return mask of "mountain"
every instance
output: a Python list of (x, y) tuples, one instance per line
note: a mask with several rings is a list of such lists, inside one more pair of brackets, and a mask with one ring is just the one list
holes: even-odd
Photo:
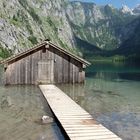
[(120, 10), (121, 12), (125, 14), (129, 14), (133, 15), (134, 14), (132, 9), (130, 9), (127, 5), (123, 5), (123, 6)]
[(77, 2), (71, 2), (67, 7), (67, 15), (75, 36), (92, 44), (100, 48), (101, 49), (108, 50), (112, 50), (118, 48), (123, 41), (127, 39), (130, 34), (134, 31), (134, 27), (126, 28), (126, 25), (136, 18), (137, 17), (132, 14), (130, 14), (130, 9), (126, 8), (126, 5), (125, 8), (127, 10), (119, 10), (111, 6), (112, 5), (99, 6), (93, 3)]
[[(135, 9), (131, 9), (124, 5), (121, 9), (116, 9), (110, 4), (103, 6), (99, 6), (94, 3), (81, 2), (75, 1), (69, 2), (66, 0), (6, 0), (1, 0), (0, 7), (0, 57), (6, 57), (14, 53), (14, 54), (22, 51), (47, 38), (64, 48), (79, 54), (79, 50), (86, 56), (102, 55), (109, 56), (117, 54), (125, 55), (131, 55), (136, 54), (139, 49), (139, 44), (140, 40), (139, 33), (140, 8), (139, 4)], [(130, 41), (133, 40), (133, 43)]]
[[(128, 57), (135, 57), (135, 56), (139, 58), (140, 50), (140, 29), (139, 31), (140, 23), (140, 16), (139, 18), (140, 12), (140, 6), (135, 7), (137, 8), (131, 9), (124, 5), (121, 9), (117, 9), (115, 8), (111, 5), (99, 6), (94, 3), (90, 3), (74, 1), (68, 4), (66, 10), (67, 16), (70, 24), (74, 33), (77, 45), (81, 50), (83, 53), (85, 57), (101, 56), (105, 56), (122, 55)], [(86, 41), (86, 46), (85, 44)]]
[(133, 9), (133, 13), (137, 15), (140, 15), (140, 5), (136, 5), (138, 6)]
[[(125, 40), (117, 50), (116, 50), (118, 54), (129, 55), (135, 54), (135, 55), (139, 56), (140, 52), (140, 17), (136, 19), (131, 23), (131, 27), (132, 25), (136, 25), (136, 26), (134, 30), (133, 34), (130, 35), (128, 39)], [(136, 24), (137, 22), (137, 26)]]
[(83, 57), (87, 59), (93, 57), (93, 55), (101, 55), (102, 51), (101, 49), (94, 45), (89, 43), (86, 41), (79, 38), (75, 36), (75, 43), (76, 43), (79, 50), (83, 53)]
[(54, 42), (57, 44), (61, 45), (63, 47), (72, 49), (73, 50), (75, 50), (70, 48), (74, 48), (75, 44), (74, 43), (74, 36), (66, 16), (65, 10), (66, 4), (67, 6), (67, 1), (63, 0), (9, 0), (1, 0), (0, 5), (0, 54), (1, 56), (5, 52), (4, 56), (5, 54), (6, 56), (8, 52), (16, 53), (24, 50), (43, 40), (44, 39), (49, 38)]

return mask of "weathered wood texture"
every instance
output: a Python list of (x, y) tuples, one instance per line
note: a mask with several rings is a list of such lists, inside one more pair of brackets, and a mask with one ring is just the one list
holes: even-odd
[[(44, 49), (45, 46), (35, 52), (30, 54), (31, 55), (26, 56), (19, 60), (17, 60), (13, 63), (9, 63), (5, 72), (5, 84), (37, 84), (38, 82), (42, 83), (46, 82), (47, 83), (80, 83), (84, 82), (85, 77), (85, 73), (83, 69), (83, 64), (80, 62), (58, 50), (50, 46), (50, 47), (45, 50)], [(40, 78), (40, 77), (43, 77), (43, 73), (47, 75), (43, 78), (46, 79), (50, 78), (50, 80), (43, 81), (45, 80), (41, 79)], [(42, 66), (41, 68), (41, 63), (44, 64), (42, 63), (46, 64), (46, 73), (45, 70), (45, 66)], [(41, 69), (42, 67), (44, 69), (44, 73), (42, 70), (42, 76), (41, 75)], [(52, 61), (49, 63), (50, 59)]]
[(94, 119), (92, 116), (77, 104), (69, 97), (67, 95), (54, 85), (41, 85), (39, 86), (44, 96), (48, 102), (53, 112), (57, 118), (67, 134), (69, 136), (70, 140), (121, 140), (121, 138), (120, 138), (112, 132), (96, 121)]

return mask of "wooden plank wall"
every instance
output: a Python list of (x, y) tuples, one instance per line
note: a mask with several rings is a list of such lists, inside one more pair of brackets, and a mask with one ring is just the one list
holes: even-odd
[(39, 50), (36, 52), (11, 64), (9, 64), (5, 72), (5, 84), (37, 84), (38, 76), (38, 62), (42, 60), (45, 61), (47, 61), (47, 59), (53, 59), (54, 61), (54, 69), (52, 73), (54, 73), (54, 79), (53, 83), (83, 83), (85, 78), (84, 72), (82, 68), (82, 63), (59, 51), (52, 47), (48, 47), (45, 52), (41, 50)]

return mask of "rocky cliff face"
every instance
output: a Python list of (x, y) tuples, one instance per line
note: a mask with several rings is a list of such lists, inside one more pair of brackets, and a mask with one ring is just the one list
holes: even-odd
[(46, 38), (50, 38), (51, 40), (52, 41), (62, 46), (63, 47), (70, 48), (74, 47), (74, 43), (73, 34), (65, 13), (65, 8), (67, 4), (68, 3), (64, 0), (13, 0), (1, 0), (0, 5), (0, 53), (3, 48), (8, 50), (12, 50), (12, 52), (16, 53), (25, 49), (31, 47), (38, 42)]
[(133, 13), (129, 8), (125, 6), (121, 9), (119, 10), (110, 5), (102, 6), (97, 6), (96, 4), (92, 3), (75, 2), (71, 2), (67, 7), (67, 14), (69, 21), (71, 24), (75, 36), (92, 44), (104, 50), (112, 50), (118, 48), (124, 40), (128, 39), (131, 34), (133, 34), (135, 28), (137, 24), (138, 23), (133, 23), (134, 26), (131, 25), (131, 22), (137, 17)]
[[(81, 47), (82, 45), (82, 40), (86, 43), (90, 44), (90, 49), (93, 44), (94, 46), (94, 50), (113, 50), (123, 46), (121, 45), (126, 43), (122, 43), (130, 39), (134, 35), (136, 30), (139, 25), (139, 20), (134, 20), (137, 19), (140, 12), (140, 6), (138, 6), (132, 10), (125, 6), (124, 6), (119, 10), (110, 5), (103, 6), (99, 6), (93, 3), (73, 2), (69, 2), (66, 0), (1, 0), (0, 5), (0, 57), (7, 57), (10, 52), (16, 53), (24, 50), (45, 39), (46, 38), (50, 38), (54, 42), (59, 45), (71, 51), (76, 51), (76, 43), (74, 42), (79, 42)], [(83, 45), (84, 46), (88, 45)]]
[(133, 13), (137, 15), (140, 15), (140, 5), (136, 5), (138, 6), (133, 9)]
[(117, 51), (121, 54), (136, 56), (140, 58), (140, 54), (139, 56), (140, 52), (140, 17), (138, 17), (138, 18), (134, 20), (131, 24), (131, 26), (135, 27), (134, 30), (133, 34), (130, 35), (129, 38), (124, 41), (121, 45)]

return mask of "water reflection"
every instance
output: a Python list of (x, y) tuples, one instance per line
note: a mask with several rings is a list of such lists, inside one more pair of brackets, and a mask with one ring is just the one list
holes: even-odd
[(72, 99), (82, 106), (83, 105), (85, 104), (85, 99), (86, 95), (85, 90), (85, 85), (83, 84), (58, 84), (57, 87), (58, 87), (63, 91), (69, 95)]
[(140, 76), (139, 78), (140, 72), (140, 67), (135, 66), (131, 65), (126, 65), (120, 64), (122, 65), (116, 64), (118, 65), (110, 64), (96, 64), (92, 66), (87, 70), (87, 76), (85, 85), (57, 85), (64, 91), (73, 99), (84, 108), (91, 114), (100, 122), (117, 134), (122, 138), (125, 140), (139, 140), (140, 138), (140, 101), (139, 103), (140, 95)]
[(4, 70), (2, 65), (0, 65), (0, 85), (2, 85), (4, 80)]
[(95, 64), (88, 68), (87, 71), (86, 76), (90, 78), (92, 77), (95, 78), (100, 78), (104, 79), (103, 78), (107, 80), (116, 80), (116, 82), (122, 80), (120, 81), (129, 80), (140, 81), (140, 66), (139, 66), (135, 64), (130, 64), (116, 63), (118, 64), (114, 63), (105, 63), (101, 64), (103, 63), (99, 63)]
[[(123, 99), (125, 97), (118, 92), (111, 89), (113, 88), (109, 88), (109, 87), (107, 84), (103, 83), (102, 84), (100, 80), (98, 81), (96, 80), (95, 82), (90, 79), (87, 79), (85, 85), (80, 84), (70, 85), (72, 84), (64, 85), (56, 85), (66, 93), (74, 100), (80, 105), (92, 114), (92, 115), (97, 116), (100, 114), (108, 112), (117, 111), (117, 109), (119, 110), (121, 105), (120, 103)], [(114, 87), (115, 85), (115, 84), (111, 86)], [(105, 87), (107, 86), (108, 88)], [(112, 104), (111, 106), (109, 105)]]

